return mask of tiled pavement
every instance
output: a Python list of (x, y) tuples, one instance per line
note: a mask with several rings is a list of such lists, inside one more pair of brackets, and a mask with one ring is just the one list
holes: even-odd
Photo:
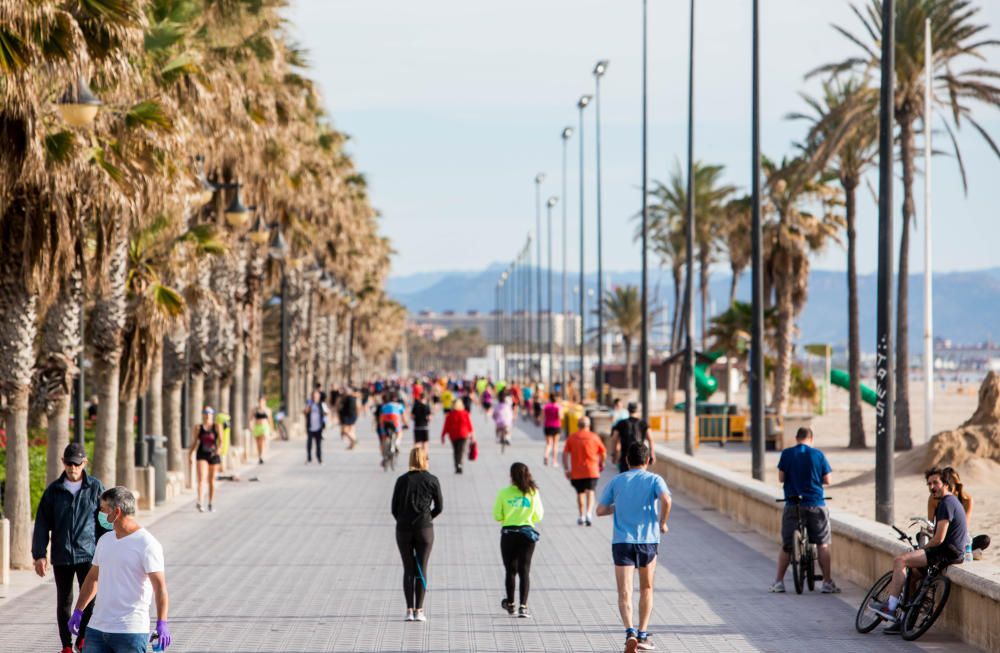
[[(592, 529), (577, 527), (573, 491), (560, 472), (538, 464), (541, 447), (534, 429), (515, 431), (515, 444), (503, 457), (494, 446), (491, 431), (481, 433), (482, 456), (459, 477), (451, 472), (450, 451), (432, 438), (432, 470), (442, 481), (445, 507), (436, 524), (436, 540), (428, 572), (427, 623), (404, 623), (400, 565), (388, 508), (395, 474), (382, 473), (368, 424), (361, 428), (364, 445), (347, 453), (335, 436), (326, 438), (326, 466), (303, 466), (302, 442), (278, 443), (269, 461), (251, 472), (260, 480), (221, 484), (215, 514), (198, 514), (191, 504), (150, 527), (165, 548), (175, 653), (185, 652), (458, 651), (620, 651), (622, 642), (610, 556), (610, 518), (599, 519)], [(660, 651), (796, 651), (848, 653), (855, 651), (972, 651), (940, 635), (928, 635), (920, 647), (875, 633), (859, 636), (852, 626), (860, 588), (845, 587), (845, 595), (771, 595), (765, 591), (774, 571), (770, 544), (679, 495), (662, 549), (651, 629)], [(493, 497), (506, 480), (507, 465), (516, 459), (529, 463), (539, 481), (546, 510), (532, 570), (531, 621), (511, 618), (499, 608), (503, 581), (496, 526), (491, 517)], [(49, 582), (0, 608), (0, 653), (57, 651), (58, 641), (53, 621), (54, 587)], [(477, 415), (476, 426), (485, 429), (485, 421)]]

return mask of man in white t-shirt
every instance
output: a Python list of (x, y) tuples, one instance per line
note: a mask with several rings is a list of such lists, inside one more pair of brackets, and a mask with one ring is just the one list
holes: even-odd
[(75, 634), (79, 632), (84, 609), (96, 595), (96, 603), (86, 631), (84, 653), (145, 653), (149, 640), (149, 602), (155, 596), (157, 611), (157, 620), (154, 634), (160, 648), (167, 648), (171, 642), (168, 621), (169, 600), (164, 572), (163, 550), (159, 542), (135, 521), (135, 497), (127, 488), (119, 486), (103, 492), (98, 519), (105, 528), (113, 528), (113, 532), (98, 541), (91, 568), (83, 585), (68, 628)]

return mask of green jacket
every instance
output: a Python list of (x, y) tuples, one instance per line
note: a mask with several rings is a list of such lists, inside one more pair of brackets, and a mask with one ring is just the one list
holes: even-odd
[(543, 507), (539, 492), (536, 490), (526, 495), (513, 484), (499, 491), (495, 501), (493, 513), (496, 520), (506, 527), (527, 526), (534, 526), (543, 518)]

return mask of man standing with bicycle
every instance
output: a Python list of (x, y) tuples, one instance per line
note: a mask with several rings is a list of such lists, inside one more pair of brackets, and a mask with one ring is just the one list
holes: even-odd
[(923, 569), (931, 565), (943, 566), (961, 562), (968, 535), (965, 511), (959, 499), (954, 494), (954, 479), (950, 469), (931, 468), (925, 472), (927, 486), (932, 496), (939, 501), (935, 514), (935, 524), (934, 535), (924, 548), (900, 554), (894, 560), (892, 578), (888, 590), (888, 597), (885, 602), (874, 601), (870, 604), (873, 611), (897, 626), (888, 628), (890, 633), (899, 631), (896, 614), (906, 577), (906, 569)]
[(769, 591), (783, 594), (785, 590), (783, 579), (790, 562), (795, 532), (798, 528), (799, 513), (805, 523), (809, 543), (817, 545), (819, 562), (823, 576), (821, 593), (839, 593), (840, 589), (832, 580), (830, 545), (832, 539), (829, 518), (829, 511), (824, 502), (824, 486), (830, 485), (831, 467), (823, 452), (813, 446), (813, 433), (809, 427), (800, 427), (796, 434), (796, 445), (782, 451), (778, 465), (779, 479), (783, 484), (786, 503), (782, 518), (782, 548), (779, 553), (776, 578)]

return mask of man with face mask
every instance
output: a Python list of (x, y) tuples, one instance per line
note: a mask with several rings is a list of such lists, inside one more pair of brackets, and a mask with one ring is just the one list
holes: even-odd
[[(67, 625), (70, 618), (73, 601), (73, 578), (81, 585), (90, 570), (97, 540), (108, 531), (98, 526), (97, 519), (101, 495), (105, 490), (101, 481), (86, 474), (87, 457), (84, 447), (78, 443), (71, 443), (66, 447), (62, 459), (65, 471), (46, 488), (39, 502), (33, 534), (32, 549), (35, 571), (41, 578), (46, 575), (50, 559), (57, 590), (57, 623), (62, 646), (61, 653), (73, 653), (72, 638)], [(86, 630), (94, 606), (89, 603), (82, 614), (82, 630)], [(83, 638), (78, 638), (77, 650), (83, 649)]]
[(83, 609), (96, 595), (96, 605), (86, 633), (84, 653), (141, 653), (146, 651), (149, 638), (149, 602), (155, 595), (157, 620), (154, 634), (157, 650), (166, 649), (171, 642), (168, 620), (169, 601), (165, 579), (163, 551), (159, 542), (135, 521), (135, 497), (126, 487), (117, 486), (102, 493), (98, 518), (102, 525), (114, 530), (98, 542), (90, 570), (82, 587), (76, 608), (69, 622), (71, 632), (78, 634), (82, 623)]

